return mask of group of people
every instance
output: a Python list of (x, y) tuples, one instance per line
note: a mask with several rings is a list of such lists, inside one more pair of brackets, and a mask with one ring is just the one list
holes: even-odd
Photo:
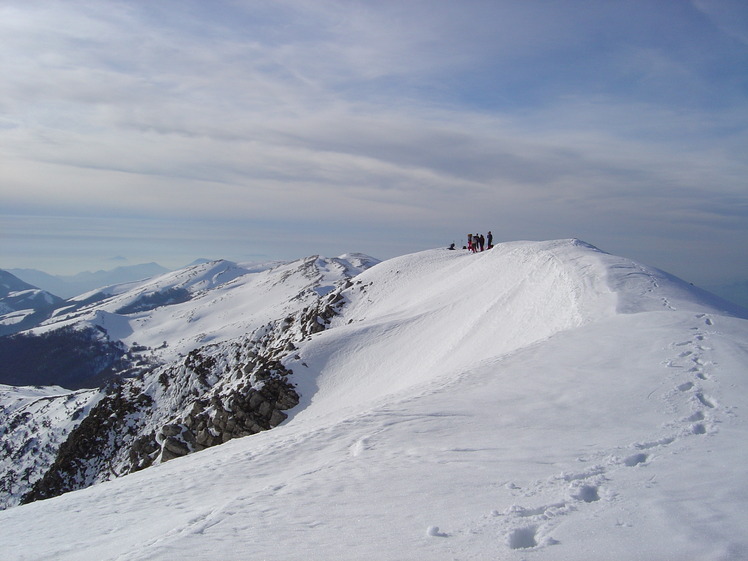
[[(472, 252), (484, 251), (486, 249), (491, 249), (493, 246), (493, 236), (491, 231), (489, 231), (485, 237), (481, 234), (467, 234), (467, 246), (463, 246), (463, 249), (467, 249)], [(450, 250), (455, 250), (455, 243), (453, 243), (447, 248)]]
[(467, 249), (473, 252), (484, 251), (484, 249), (491, 249), (493, 246), (493, 236), (490, 230), (485, 237), (481, 234), (467, 234)]

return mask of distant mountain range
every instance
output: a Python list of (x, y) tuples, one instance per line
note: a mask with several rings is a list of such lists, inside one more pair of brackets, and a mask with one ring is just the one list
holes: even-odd
[[(20, 269), (0, 270), (0, 336), (9, 335), (29, 329), (51, 317), (56, 309), (63, 306), (68, 299), (74, 299), (73, 307), (99, 300), (102, 296), (90, 293), (106, 287), (142, 280), (163, 274), (170, 270), (155, 263), (148, 263), (137, 265), (120, 267), (109, 271), (85, 272), (70, 276), (52, 275), (36, 269)], [(201, 258), (192, 264), (208, 262)], [(85, 298), (74, 298), (85, 294)]]
[(36, 269), (8, 269), (7, 271), (22, 281), (65, 299), (70, 298), (101, 287), (148, 278), (168, 272), (167, 268), (153, 262), (142, 264), (118, 267), (112, 270), (91, 272), (87, 271), (72, 275), (52, 275)]

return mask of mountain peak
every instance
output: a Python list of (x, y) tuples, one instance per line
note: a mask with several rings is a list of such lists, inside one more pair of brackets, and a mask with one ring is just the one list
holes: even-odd
[(9, 272), (4, 270), (0, 270), (0, 298), (3, 298), (7, 296), (12, 292), (16, 292), (30, 290), (38, 289), (38, 287), (32, 285), (22, 280)]

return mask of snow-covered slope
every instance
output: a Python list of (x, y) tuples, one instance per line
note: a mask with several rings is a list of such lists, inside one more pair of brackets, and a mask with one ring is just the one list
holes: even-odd
[[(315, 303), (341, 283), (379, 261), (361, 254), (349, 254), (335, 258), (311, 257), (290, 262), (253, 263), (241, 265), (223, 260), (198, 264), (150, 279), (103, 287), (69, 300), (47, 319), (46, 315), (12, 341), (0, 339), (0, 383), (19, 385), (58, 385), (73, 389), (97, 387), (118, 372), (131, 376), (152, 369), (154, 365), (170, 363), (205, 345), (231, 341)], [(58, 351), (78, 345), (85, 347), (85, 351), (74, 357)], [(93, 356), (97, 346), (103, 361)]]
[(97, 390), (84, 390), (75, 392), (58, 387), (19, 387), (0, 385), (0, 433), (3, 453), (0, 457), (0, 509), (16, 503), (12, 498), (21, 495), (27, 490), (29, 480), (34, 478), (36, 473), (47, 469), (54, 460), (60, 447), (74, 428), (76, 428), (102, 396)]
[(330, 259), (317, 256), (286, 263), (276, 262), (242, 265), (222, 260), (199, 264), (143, 281), (110, 286), (70, 299), (70, 309), (60, 308), (52, 319), (33, 331), (38, 334), (66, 325), (87, 323), (104, 329), (111, 338), (131, 346), (149, 347), (155, 359), (169, 361), (205, 344), (234, 339), (270, 321), (280, 318), (317, 298), (320, 294), (331, 290), (337, 281), (359, 273), (377, 261), (359, 253)]
[(298, 342), (283, 360), (302, 399), (279, 427), (79, 491), (0, 512), (0, 541), (7, 559), (331, 559), (439, 559), (660, 560), (705, 559), (738, 560), (748, 558), (748, 539), (745, 534), (748, 476), (743, 468), (748, 458), (748, 321), (744, 312), (657, 270), (601, 252), (576, 240), (503, 243), (484, 253), (434, 250), (386, 261), (358, 275), (351, 286), (340, 293), (345, 304), (326, 330)]
[[(0, 375), (14, 385), (39, 379), (72, 388), (102, 385), (89, 396), (93, 405), (83, 415), (69, 404), (78, 401), (75, 392), (52, 392), (43, 409), (74, 415), (45, 415), (33, 405), (19, 407), (14, 392), (0, 395), (0, 446), (6, 451), (7, 461), (0, 464), (0, 508), (79, 489), (242, 436), (273, 428), (287, 417), (283, 411), (296, 405), (299, 397), (287, 379), (287, 369), (279, 362), (299, 341), (323, 329), (342, 299), (339, 294), (352, 276), (377, 262), (370, 257), (352, 254), (330, 259), (315, 256), (294, 262), (244, 266), (222, 261), (202, 264), (147, 281), (109, 287), (82, 296), (45, 325), (13, 338), (0, 339)], [(162, 343), (155, 349), (139, 342), (153, 343), (153, 332)], [(107, 372), (112, 373), (105, 385), (102, 380)]]
[(57, 305), (62, 304), (62, 299), (50, 293), (30, 285), (6, 271), (0, 269), (0, 336), (14, 333), (25, 329), (47, 317)]

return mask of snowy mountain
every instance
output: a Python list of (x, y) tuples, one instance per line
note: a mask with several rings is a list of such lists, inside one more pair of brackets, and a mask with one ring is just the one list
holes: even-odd
[(34, 269), (11, 269), (10, 272), (22, 280), (42, 288), (47, 291), (66, 299), (100, 287), (123, 283), (151, 277), (168, 272), (167, 269), (156, 263), (146, 263), (137, 265), (123, 266), (110, 270), (88, 271), (79, 273), (75, 275), (53, 275)]
[[(748, 433), (748, 313), (661, 271), (605, 253), (577, 240), (503, 243), (481, 254), (435, 249), (359, 268), (352, 262), (312, 258), (263, 270), (244, 294), (232, 265), (219, 269), (228, 281), (212, 283), (196, 271), (194, 284), (167, 283), (156, 286), (185, 287), (191, 298), (168, 306), (124, 313), (121, 308), (139, 302), (132, 288), (58, 318), (61, 326), (84, 322), (99, 326), (119, 315), (111, 330), (125, 346), (142, 313), (145, 340), (152, 346), (171, 325), (178, 341), (152, 353), (161, 364), (104, 392), (7, 388), (2, 414), (25, 411), (59, 435), (26, 446), (52, 449), (67, 433), (67, 444), (27, 499), (47, 497), (67, 488), (90, 487), (0, 512), (0, 539), (7, 559), (331, 559), (717, 559), (747, 559), (745, 444)], [(205, 337), (195, 338), (194, 322), (203, 323)]]
[(56, 309), (51, 318), (9, 341), (0, 339), (0, 383), (19, 385), (60, 385), (73, 389), (97, 386), (117, 372), (130, 369), (133, 376), (155, 364), (174, 360), (200, 346), (241, 336), (318, 298), (320, 294), (332, 289), (333, 284), (360, 271), (363, 263), (375, 263), (373, 259), (360, 256), (339, 259), (325, 260), (314, 257), (289, 263), (271, 263), (240, 265), (226, 261), (207, 262), (149, 279), (101, 288), (70, 299)]
[(278, 360), (300, 339), (324, 328), (322, 322), (333, 315), (337, 294), (354, 276), (377, 261), (363, 255), (348, 255), (333, 259), (313, 257), (288, 263), (240, 265), (225, 261), (203, 263), (152, 279), (107, 287), (68, 301), (43, 325), (13, 337), (0, 338), (0, 375), (6, 384), (54, 384), (77, 390), (87, 383), (109, 380), (102, 389), (67, 393), (59, 388), (43, 399), (37, 391), (6, 390), (7, 403), (0, 411), (0, 439), (7, 454), (0, 464), (0, 505), (9, 506), (24, 500), (55, 495), (147, 467), (151, 464), (271, 428), (287, 417), (282, 411), (297, 404), (298, 396), (286, 379), (286, 370)]
[(0, 336), (18, 332), (38, 323), (48, 316), (54, 308), (63, 302), (61, 298), (27, 283), (6, 271), (0, 269)]

